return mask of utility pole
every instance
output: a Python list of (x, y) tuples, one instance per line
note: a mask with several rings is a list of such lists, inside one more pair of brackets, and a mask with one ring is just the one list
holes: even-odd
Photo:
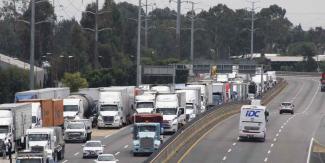
[(195, 26), (194, 27), (195, 18), (194, 3), (195, 2), (190, 2), (192, 5), (192, 11), (191, 26), (191, 43), (190, 56), (191, 54), (190, 59), (193, 66), (194, 64), (194, 34), (195, 30), (194, 32), (195, 28), (194, 30)]
[(95, 13), (95, 43), (94, 47), (95, 45), (94, 52), (94, 68), (97, 69), (99, 68), (98, 53), (98, 0), (96, 0)]
[(30, 90), (33, 90), (34, 88), (35, 81), (34, 80), (34, 68), (35, 60), (34, 62), (35, 44), (35, 0), (31, 0), (31, 20), (30, 24), (31, 28), (30, 49), (30, 65), (29, 78)]
[(149, 48), (148, 47), (148, 5), (147, 0), (146, 0), (145, 9), (145, 49)]
[(180, 39), (181, 31), (181, 0), (177, 0), (177, 19), (176, 23), (177, 21), (176, 26), (176, 43), (177, 57), (180, 58), (181, 54), (180, 54), (181, 52), (180, 45), (181, 39), (180, 41), (181, 37)]
[(138, 13), (138, 25), (137, 42), (137, 85), (138, 87), (141, 83), (142, 74), (141, 69), (141, 50), (140, 52), (141, 48), (141, 13), (142, 9), (141, 0), (139, 0)]
[(251, 33), (251, 46), (250, 50), (251, 58), (253, 57), (254, 51), (254, 32), (256, 29), (254, 27), (255, 23), (254, 25), (256, 19), (255, 18), (255, 9), (256, 11), (255, 5), (256, 1), (252, 1), (251, 4), (252, 2), (251, 15), (251, 31), (250, 29)]

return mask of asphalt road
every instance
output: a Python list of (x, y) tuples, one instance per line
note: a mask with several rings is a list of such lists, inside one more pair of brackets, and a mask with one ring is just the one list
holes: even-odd
[[(105, 153), (114, 154), (115, 156), (119, 161), (119, 163), (140, 163), (144, 162), (147, 158), (149, 156), (140, 156), (134, 157), (132, 151), (132, 125), (130, 125), (118, 130), (106, 129), (97, 130), (93, 131), (92, 141), (93, 140), (101, 140), (104, 145), (106, 145), (104, 152)], [(64, 163), (87, 163), (94, 162), (95, 158), (83, 159), (82, 156), (82, 144), (84, 143), (67, 143), (65, 149), (65, 158), (61, 161), (59, 162)], [(165, 140), (166, 140), (171, 136), (165, 136)]]
[[(187, 153), (176, 157), (171, 162), (195, 163), (199, 162), (214, 163), (218, 162), (231, 163), (260, 163), (264, 162), (279, 163), (305, 163), (310, 140), (318, 125), (320, 119), (325, 112), (325, 93), (320, 92), (319, 87), (319, 78), (303, 78), (285, 77), (289, 84), (278, 96), (271, 101), (267, 107), (270, 113), (269, 121), (267, 124), (267, 133), (265, 142), (250, 141), (238, 142), (238, 135), (239, 115), (232, 116), (216, 126), (195, 145), (188, 149)], [(284, 114), (280, 115), (278, 110), (280, 103), (286, 101), (292, 101), (296, 106), (294, 115), (288, 114)]]

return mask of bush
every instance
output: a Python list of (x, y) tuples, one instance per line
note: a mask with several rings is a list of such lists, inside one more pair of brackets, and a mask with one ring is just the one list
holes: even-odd
[(65, 73), (63, 78), (62, 81), (62, 82), (65, 86), (70, 87), (70, 91), (73, 92), (75, 92), (79, 90), (79, 88), (86, 88), (88, 87), (88, 83), (86, 79), (81, 77), (81, 75), (78, 71), (77, 73)]

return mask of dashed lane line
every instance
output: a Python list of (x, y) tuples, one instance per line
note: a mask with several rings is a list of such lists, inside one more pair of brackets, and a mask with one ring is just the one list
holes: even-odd
[(61, 163), (67, 163), (68, 161), (69, 160), (65, 160)]
[(120, 152), (117, 152), (113, 155), (117, 155), (116, 156), (120, 154)]
[(76, 156), (80, 153), (78, 152), (73, 155)]
[(124, 148), (128, 148), (128, 145), (125, 145)]

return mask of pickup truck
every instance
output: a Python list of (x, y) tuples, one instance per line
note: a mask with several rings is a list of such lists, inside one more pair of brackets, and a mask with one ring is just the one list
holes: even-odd
[(73, 142), (78, 141), (85, 142), (91, 139), (92, 129), (92, 124), (91, 120), (85, 119), (81, 119), (79, 120), (74, 120), (67, 122), (66, 126), (65, 127), (64, 138), (65, 142)]

